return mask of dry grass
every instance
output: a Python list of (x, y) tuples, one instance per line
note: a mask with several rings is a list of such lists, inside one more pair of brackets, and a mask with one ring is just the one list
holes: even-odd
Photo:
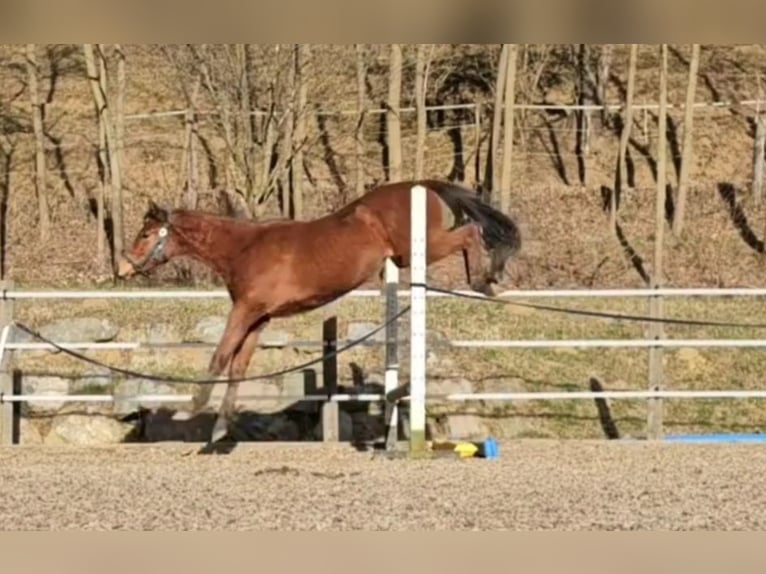
[[(647, 386), (648, 351), (644, 349), (447, 349), (438, 345), (439, 339), (612, 339), (645, 337), (641, 324), (559, 314), (484, 303), (434, 298), (429, 300), (429, 331), (434, 337), (429, 348), (436, 356), (428, 370), (432, 381), (461, 378), (473, 381), (476, 391), (505, 391), (588, 390), (591, 375), (605, 380), (607, 389), (643, 389)], [(532, 436), (597, 438), (604, 435), (595, 406), (591, 401), (555, 401), (543, 402), (433, 404), (430, 413), (465, 412), (482, 414), (490, 432), (502, 437)], [(111, 301), (94, 313), (93, 304), (21, 304), (18, 317), (36, 327), (53, 318), (93, 315), (111, 319), (121, 325), (119, 340), (143, 340), (149, 324), (173, 321), (184, 339), (197, 320), (207, 315), (226, 313), (226, 302)], [(766, 351), (758, 349), (701, 349), (665, 349), (663, 362), (667, 389), (756, 389), (762, 387), (760, 375), (766, 367)], [(669, 432), (706, 431), (758, 431), (766, 426), (762, 400), (666, 401), (666, 426)], [(288, 320), (275, 321), (269, 328), (287, 331), (297, 340), (320, 340), (321, 320), (334, 311), (339, 318), (339, 335), (344, 339), (349, 321), (382, 321), (381, 300), (346, 298), (330, 309), (324, 309)], [(670, 317), (766, 324), (759, 299), (675, 298), (666, 300), (666, 313)], [(210, 351), (171, 351), (100, 352), (95, 356), (109, 363), (153, 373), (172, 373), (191, 377), (203, 375)], [(353, 363), (362, 367), (372, 381), (381, 381), (383, 350), (379, 347), (350, 350), (338, 359), (342, 381), (351, 383)], [(319, 349), (283, 350), (260, 350), (251, 364), (250, 373), (266, 372), (305, 362), (319, 355)], [(19, 355), (18, 363), (24, 370), (75, 374), (88, 368), (65, 355), (38, 352)], [(645, 420), (645, 402), (638, 400), (611, 401), (612, 415), (622, 435), (643, 436)], [(546, 301), (550, 305), (640, 315), (647, 314), (647, 304), (640, 300), (585, 300), (572, 298)], [(670, 326), (665, 329), (669, 338), (759, 338), (763, 329)], [(407, 343), (402, 347), (402, 380), (407, 380)], [(401, 338), (407, 340), (408, 320), (402, 320)]]

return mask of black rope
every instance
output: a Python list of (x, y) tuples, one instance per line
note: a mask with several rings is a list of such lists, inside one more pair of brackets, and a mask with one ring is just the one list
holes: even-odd
[(66, 348), (43, 336), (38, 332), (23, 324), (15, 322), (16, 326), (33, 337), (52, 346), (58, 350), (73, 357), (96, 366), (104, 368), (110, 371), (131, 377), (140, 378), (167, 383), (209, 385), (270, 379), (296, 372), (321, 363), (350, 349), (359, 345), (387, 327), (409, 311), (411, 307), (407, 306), (385, 322), (362, 336), (346, 344), (319, 357), (295, 366), (277, 371), (233, 379), (226, 378), (206, 379), (192, 379), (163, 375), (153, 375), (122, 368), (107, 364), (70, 349)]
[(555, 306), (521, 302), (486, 296), (468, 294), (412, 282), (410, 286), (423, 287), (428, 291), (469, 299), (499, 304), (510, 305), (560, 313), (632, 321), (640, 321), (695, 326), (750, 328), (766, 329), (766, 324), (760, 323), (743, 323), (706, 321), (687, 319), (664, 318), (588, 310), (582, 310)]

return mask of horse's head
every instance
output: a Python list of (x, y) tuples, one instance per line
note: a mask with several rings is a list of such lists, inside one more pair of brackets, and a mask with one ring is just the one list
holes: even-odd
[(126, 278), (138, 273), (146, 274), (153, 269), (167, 262), (171, 257), (173, 239), (171, 234), (170, 215), (168, 210), (159, 206), (155, 202), (150, 200), (148, 209), (144, 216), (144, 221), (131, 246), (121, 254), (118, 264), (117, 275), (122, 278)]

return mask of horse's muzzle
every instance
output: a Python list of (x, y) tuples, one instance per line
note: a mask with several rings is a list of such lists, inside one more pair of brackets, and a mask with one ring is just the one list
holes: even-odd
[(132, 276), (136, 274), (136, 270), (133, 264), (129, 261), (123, 256), (120, 256), (118, 261), (117, 270), (117, 276), (121, 278), (127, 278)]

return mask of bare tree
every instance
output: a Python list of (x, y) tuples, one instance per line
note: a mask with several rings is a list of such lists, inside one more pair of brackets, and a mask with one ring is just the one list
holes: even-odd
[(616, 231), (617, 199), (622, 189), (623, 182), (626, 176), (626, 157), (627, 151), (633, 119), (633, 98), (635, 87), (636, 66), (637, 54), (637, 44), (630, 44), (630, 50), (628, 78), (625, 107), (623, 116), (621, 133), (615, 178), (614, 187), (610, 196), (609, 215), (609, 224), (612, 229)]
[(430, 63), (430, 55), (426, 57), (426, 44), (418, 44), (416, 60), (415, 93), (417, 122), (416, 141), (415, 168), (415, 175), (416, 179), (422, 179), (424, 174), (425, 145), (427, 126), (426, 103), (426, 96), (428, 76), (428, 70)]
[(386, 117), (386, 125), (388, 156), (389, 176), (389, 181), (398, 181), (402, 179), (402, 158), (400, 108), (402, 81), (402, 48), (400, 44), (391, 44), (390, 51), (387, 110)]
[[(292, 108), (294, 103), (291, 97), (289, 99), (289, 108), (284, 111), (284, 125), (282, 139), (281, 157), (280, 160), (284, 168), (280, 170), (282, 199), (282, 212), (284, 217), (290, 217), (292, 213), (291, 204), (291, 193), (292, 179), (290, 171), (294, 168), (293, 159), (293, 139), (295, 128), (295, 115)], [(289, 94), (294, 94), (295, 88), (295, 75), (296, 69), (293, 60), (289, 67), (286, 85), (286, 92)]]
[(518, 48), (517, 44), (509, 44), (506, 61), (504, 108), (504, 122), (502, 167), (500, 189), (500, 210), (507, 213), (510, 208), (511, 198), (511, 173), (513, 149), (513, 141), (515, 106), (516, 64)]
[(115, 47), (117, 58), (117, 80), (116, 103), (112, 120), (114, 124), (114, 142), (110, 149), (110, 155), (112, 166), (112, 186), (111, 211), (114, 251), (118, 253), (122, 252), (124, 239), (123, 204), (123, 191), (122, 176), (123, 170), (124, 138), (125, 93), (126, 85), (125, 54), (119, 43)]
[(97, 259), (100, 265), (105, 263), (105, 197), (110, 193), (109, 189), (110, 183), (108, 175), (109, 169), (107, 157), (108, 126), (109, 122), (106, 116), (105, 84), (106, 80), (103, 71), (103, 61), (99, 60), (98, 68), (96, 61), (94, 48), (92, 44), (83, 44), (83, 50), (85, 59), (87, 74), (96, 110), (99, 138), (98, 155), (101, 172), (99, 190), (97, 196)]
[(681, 235), (684, 223), (687, 200), (688, 181), (692, 165), (693, 149), (693, 117), (698, 65), (699, 67), (700, 44), (693, 44), (689, 70), (689, 78), (687, 88), (684, 120), (682, 158), (673, 223), (673, 232), (677, 237)]
[(356, 170), (355, 183), (356, 196), (360, 197), (364, 192), (365, 167), (364, 166), (365, 153), (364, 134), (364, 124), (367, 103), (365, 51), (363, 44), (355, 44), (356, 62), (357, 96), (357, 102), (358, 118), (355, 133), (355, 166)]
[(301, 219), (304, 213), (303, 204), (304, 197), (303, 182), (304, 156), (303, 152), (307, 137), (306, 119), (308, 99), (309, 65), (311, 54), (309, 44), (295, 44), (294, 56), (297, 91), (297, 102), (294, 107), (295, 121), (295, 149), (292, 168), (292, 179), (294, 214), (295, 219)]
[(48, 239), (50, 234), (50, 217), (47, 193), (46, 160), (44, 143), (45, 139), (43, 124), (44, 119), (44, 104), (40, 99), (38, 83), (39, 72), (37, 61), (35, 44), (26, 44), (26, 63), (32, 122), (35, 141), (35, 179), (38, 204), (39, 238), (44, 241)]
[(601, 120), (603, 125), (607, 124), (608, 111), (606, 107), (607, 97), (607, 87), (609, 82), (610, 70), (613, 53), (613, 45), (606, 44), (601, 47), (601, 51), (599, 55), (599, 67), (596, 91), (599, 105), (603, 106), (601, 113)]

